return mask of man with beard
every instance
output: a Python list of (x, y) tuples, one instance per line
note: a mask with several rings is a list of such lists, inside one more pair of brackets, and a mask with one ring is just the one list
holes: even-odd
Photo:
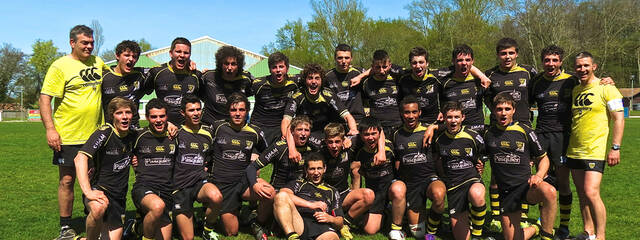
[[(125, 209), (129, 172), (129, 167), (132, 157), (132, 149), (136, 136), (134, 132), (130, 130), (129, 126), (132, 116), (133, 103), (129, 100), (118, 97), (112, 100), (108, 106), (108, 114), (112, 116), (113, 122), (101, 127), (93, 133), (89, 139), (78, 152), (74, 160), (79, 184), (82, 190), (84, 197), (85, 210), (88, 214), (86, 220), (87, 240), (100, 239), (101, 232), (109, 235), (101, 237), (117, 240), (121, 238), (123, 231), (123, 224), (122, 217), (125, 213)], [(93, 160), (91, 165), (88, 160)]]
[(251, 87), (253, 79), (250, 73), (244, 71), (245, 62), (243, 53), (235, 47), (231, 46), (223, 46), (215, 53), (216, 65), (216, 69), (205, 71), (202, 75), (202, 79), (200, 83), (199, 94), (204, 102), (205, 109), (202, 121), (206, 125), (211, 125), (218, 120), (227, 120), (229, 116), (227, 100), (232, 93), (241, 93), (247, 96), (252, 96)]
[(281, 124), (281, 131), (283, 136), (289, 134), (288, 129), (292, 118), (299, 114), (310, 116), (314, 116), (314, 128), (311, 129), (311, 134), (309, 138), (310, 143), (319, 148), (323, 140), (322, 128), (331, 122), (346, 122), (350, 129), (348, 135), (353, 135), (357, 134), (357, 128), (355, 119), (331, 90), (323, 88), (323, 80), (322, 78), (323, 70), (321, 66), (317, 64), (307, 64), (303, 70), (301, 76), (304, 80), (305, 86), (302, 90), (295, 93), (288, 101)]
[(352, 59), (352, 47), (346, 44), (340, 44), (335, 48), (334, 59), (337, 66), (327, 72), (323, 79), (326, 86), (332, 90), (336, 94), (338, 98), (349, 111), (358, 123), (365, 115), (362, 100), (361, 85), (351, 86), (351, 80), (361, 74), (363, 70), (355, 68), (351, 65)]
[(138, 136), (133, 149), (133, 152), (137, 159), (137, 166), (134, 161), (136, 179), (131, 192), (132, 200), (134, 204), (143, 217), (143, 232), (142, 239), (162, 239), (167, 240), (171, 239), (172, 226), (171, 218), (168, 213), (173, 205), (173, 199), (172, 195), (173, 187), (172, 174), (173, 170), (175, 150), (177, 145), (175, 140), (170, 140), (167, 128), (167, 121), (166, 106), (161, 100), (154, 98), (149, 101), (146, 106), (146, 118), (149, 122), (149, 127), (144, 128)]
[(289, 191), (280, 191), (276, 196), (274, 203), (274, 212), (276, 219), (280, 224), (284, 231), (288, 240), (302, 239), (335, 240), (340, 239), (335, 229), (341, 229), (343, 224), (343, 214), (340, 204), (340, 195), (337, 189), (323, 182), (323, 176), (326, 170), (326, 165), (322, 154), (315, 152), (306, 156), (304, 165), (305, 173), (305, 177), (289, 183), (286, 187)]
[(147, 94), (155, 90), (157, 97), (167, 104), (169, 121), (174, 125), (178, 126), (184, 123), (184, 118), (181, 113), (180, 109), (181, 99), (188, 94), (197, 94), (201, 75), (200, 71), (190, 69), (191, 42), (185, 38), (179, 37), (172, 41), (169, 53), (172, 61), (153, 68), (149, 71), (147, 80), (145, 87)]

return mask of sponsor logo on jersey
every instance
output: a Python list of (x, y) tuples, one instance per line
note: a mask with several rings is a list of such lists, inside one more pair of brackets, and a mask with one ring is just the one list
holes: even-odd
[(82, 70), (80, 70), (79, 74), (82, 79), (86, 82), (100, 80), (101, 78), (100, 74), (99, 74), (95, 71), (99, 69), (96, 67), (90, 67)]
[(199, 149), (199, 145), (196, 143), (190, 143), (190, 148), (193, 149)]
[(105, 154), (108, 155), (118, 155), (120, 154), (120, 150), (117, 148), (109, 148), (111, 149), (106, 149)]
[(150, 146), (140, 146), (138, 152), (140, 153), (144, 153), (149, 154), (147, 153), (152, 153), (152, 147)]
[(104, 134), (100, 134), (97, 139), (92, 146), (93, 149), (97, 149), (101, 147), (103, 143), (106, 139), (106, 135)]
[(169, 96), (165, 96), (163, 99), (166, 103), (175, 106), (179, 106), (181, 102), (182, 96), (178, 95), (167, 95)]
[(410, 165), (422, 163), (426, 163), (427, 161), (427, 157), (425, 154), (421, 153), (411, 153), (403, 156), (402, 161), (402, 163), (406, 165)]
[(188, 165), (194, 165), (199, 166), (203, 165), (204, 161), (204, 157), (202, 155), (195, 153), (197, 154), (185, 154), (181, 156), (180, 163)]
[(170, 166), (171, 164), (171, 158), (167, 158), (161, 157), (159, 158), (147, 158), (143, 161), (145, 161), (145, 166)]
[(511, 153), (498, 153), (494, 155), (493, 159), (495, 163), (502, 164), (517, 165), (521, 163), (521, 160), (519, 156)]
[(389, 96), (388, 97), (380, 98), (381, 99), (376, 99), (374, 103), (376, 107), (382, 108), (392, 106), (397, 106), (397, 99)]
[(508, 80), (504, 82), (505, 84), (505, 86), (513, 86), (513, 81), (512, 80)]
[(224, 150), (226, 151), (222, 151), (222, 158), (226, 160), (232, 160), (247, 161), (246, 154), (241, 151), (233, 150)]
[(451, 155), (456, 156), (460, 156), (460, 152), (459, 149), (450, 149), (450, 151)]
[(472, 163), (469, 161), (462, 159), (456, 159), (458, 160), (454, 160), (447, 162), (447, 168), (453, 170), (459, 170), (466, 169), (474, 167), (473, 163)]
[(241, 141), (237, 139), (232, 139), (231, 141), (232, 145), (237, 146), (239, 146), (241, 143)]
[(462, 105), (463, 110), (470, 109), (475, 109), (477, 105), (475, 99), (466, 99), (461, 102), (461, 107)]
[(156, 146), (155, 149), (156, 152), (165, 152), (165, 147), (163, 146)]
[(579, 95), (575, 97), (574, 101), (574, 105), (577, 106), (589, 106), (593, 103), (589, 98), (589, 96), (594, 96), (594, 94), (592, 93), (580, 93)]
[(126, 168), (128, 168), (130, 162), (130, 158), (131, 157), (127, 156), (126, 157), (118, 161), (113, 164), (113, 172), (119, 172)]
[(416, 148), (417, 146), (416, 142), (410, 142), (407, 144), (409, 149)]
[(224, 94), (216, 94), (215, 97), (215, 101), (218, 103), (225, 104), (227, 103), (227, 99)]
[(461, 92), (461, 95), (470, 94), (470, 90), (466, 88), (464, 89), (463, 89), (459, 92)]
[(129, 90), (128, 88), (129, 87), (125, 85), (121, 85), (119, 88), (120, 92), (125, 92)]
[(500, 141), (500, 146), (505, 148), (509, 148), (510, 146), (510, 142), (506, 141)]

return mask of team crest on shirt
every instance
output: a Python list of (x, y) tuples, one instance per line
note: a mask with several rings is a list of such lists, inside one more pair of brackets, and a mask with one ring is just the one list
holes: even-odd
[(516, 148), (517, 146), (516, 150), (520, 152), (524, 152), (524, 142), (516, 141)]
[(464, 149), (467, 154), (467, 156), (473, 156), (472, 149), (473, 148), (466, 148)]
[(345, 81), (341, 82), (341, 85), (344, 87), (348, 87), (349, 86), (349, 82)]
[(592, 162), (591, 162), (589, 163), (588, 164), (589, 168), (592, 169), (594, 168), (596, 164)]
[(524, 78), (520, 78), (519, 81), (520, 82), (519, 87), (526, 87), (526, 79)]
[(203, 149), (204, 151), (208, 150), (209, 146), (207, 143), (203, 143)]
[(316, 198), (322, 198), (322, 196), (319, 192), (315, 192), (314, 194)]
[(188, 87), (188, 93), (190, 93), (194, 92), (195, 88), (195, 85), (193, 85), (189, 84)]
[(175, 144), (170, 144), (169, 146), (170, 150), (170, 154), (174, 154), (175, 152)]
[(251, 149), (253, 145), (253, 142), (248, 140), (246, 140), (246, 149)]

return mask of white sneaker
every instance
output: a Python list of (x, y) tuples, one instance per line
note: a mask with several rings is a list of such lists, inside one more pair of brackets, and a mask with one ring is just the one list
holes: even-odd
[(405, 234), (400, 230), (391, 230), (389, 233), (389, 238), (392, 240), (404, 240), (405, 238)]

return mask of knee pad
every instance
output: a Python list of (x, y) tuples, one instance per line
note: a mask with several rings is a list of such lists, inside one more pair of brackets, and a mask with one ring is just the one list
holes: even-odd
[(420, 239), (424, 238), (425, 232), (426, 234), (425, 222), (420, 222), (422, 223), (414, 224), (409, 224), (409, 227), (412, 234), (416, 239)]

